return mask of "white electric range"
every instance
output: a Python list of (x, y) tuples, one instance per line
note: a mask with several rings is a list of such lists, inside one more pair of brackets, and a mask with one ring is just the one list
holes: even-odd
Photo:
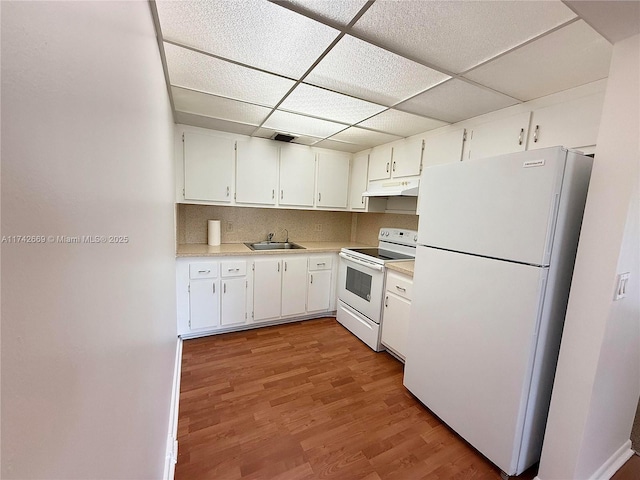
[(380, 343), (383, 301), (385, 286), (385, 263), (392, 261), (410, 261), (414, 259), (417, 241), (417, 231), (389, 228), (381, 228), (379, 234), (379, 242), (378, 247), (351, 249), (343, 248), (340, 253), (340, 261), (338, 277), (338, 293), (337, 320), (372, 349), (379, 352), (385, 348)]

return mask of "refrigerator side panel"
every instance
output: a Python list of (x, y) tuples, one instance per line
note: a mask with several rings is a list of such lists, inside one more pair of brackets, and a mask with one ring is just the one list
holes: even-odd
[(536, 418), (547, 418), (569, 295), (579, 236), (592, 166), (592, 159), (569, 151), (565, 173), (557, 224), (555, 232), (541, 322), (529, 402), (524, 429), (530, 433), (523, 440), (521, 461), (522, 465), (529, 465), (538, 460), (541, 451), (546, 423), (537, 422)]
[[(404, 385), (441, 419), (509, 475), (522, 473), (518, 470), (521, 441), (526, 433), (524, 423), (532, 377), (542, 301), (547, 269), (418, 246), (414, 279), (414, 298), (412, 302), (404, 378)], [(547, 420), (543, 418), (533, 418), (532, 423)]]
[(560, 147), (550, 148), (505, 155), (469, 162), (461, 162), (431, 167), (424, 170), (421, 182), (420, 216), (418, 244), (537, 265), (548, 265), (549, 251), (559, 204), (567, 151)]

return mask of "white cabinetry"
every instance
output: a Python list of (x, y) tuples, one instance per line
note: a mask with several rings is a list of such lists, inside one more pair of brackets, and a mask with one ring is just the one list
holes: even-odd
[(246, 260), (221, 261), (221, 298), (221, 326), (243, 323), (247, 320), (246, 307), (247, 289), (248, 285), (246, 277)]
[(307, 291), (307, 312), (326, 311), (330, 309), (332, 285), (333, 256), (328, 255), (322, 256), (314, 256), (309, 258), (309, 267)]
[(382, 326), (381, 342), (390, 351), (403, 360), (405, 359), (406, 347), (408, 336), (408, 328), (411, 303), (411, 293), (413, 282), (409, 276), (387, 270), (386, 277), (386, 287)]
[(531, 112), (524, 112), (519, 114), (489, 122), (467, 129), (467, 141), (465, 147), (464, 160), (474, 160), (503, 154), (512, 153), (525, 150), (526, 146)]
[(233, 195), (232, 189), (235, 153), (235, 141), (229, 138), (212, 135), (183, 132), (184, 183), (184, 200), (231, 202)]
[(368, 179), (369, 181), (376, 180), (381, 180), (390, 178), (391, 172), (391, 166), (393, 151), (393, 146), (388, 144), (374, 147), (371, 151), (369, 159), (369, 174)]
[(594, 94), (567, 102), (539, 109), (533, 112), (527, 148), (530, 150), (560, 145), (569, 148), (579, 148), (592, 146), (596, 144), (605, 93)]
[(315, 161), (315, 154), (311, 147), (284, 144), (280, 149), (280, 182), (279, 205), (302, 206), (313, 207), (314, 201)]
[(423, 140), (414, 138), (396, 142), (393, 147), (393, 151), (391, 167), (391, 178), (396, 178), (420, 175), (424, 144)]
[(318, 154), (317, 183), (317, 207), (346, 209), (348, 200), (349, 172), (350, 154), (330, 153), (323, 152)]
[(440, 164), (456, 162), (461, 160), (463, 148), (465, 131), (464, 129), (454, 131), (425, 139), (425, 145), (423, 161), (424, 168)]
[(281, 260), (276, 257), (267, 256), (263, 258), (256, 258), (254, 262), (254, 282), (253, 317), (254, 321), (260, 321), (272, 319), (280, 317), (281, 313), (281, 296), (282, 292), (281, 269)]
[(189, 284), (188, 288), (189, 300), (189, 329), (194, 330), (209, 329), (217, 327), (220, 323), (220, 300), (218, 274), (218, 264), (215, 262), (204, 262), (202, 263), (193, 263), (189, 265)]
[(237, 141), (236, 180), (236, 203), (244, 203), (270, 205), (276, 205), (276, 194), (278, 187), (278, 146), (268, 140), (257, 138), (252, 138), (247, 141)]
[(306, 292), (305, 283), (307, 271), (307, 256), (298, 254), (288, 256), (282, 259), (282, 286), (281, 309), (281, 316), (304, 315), (306, 307)]
[(362, 154), (355, 155), (352, 161), (350, 176), (349, 195), (349, 209), (353, 211), (365, 211), (366, 209), (368, 199), (362, 195), (367, 190), (367, 178), (369, 158), (369, 153), (360, 153)]

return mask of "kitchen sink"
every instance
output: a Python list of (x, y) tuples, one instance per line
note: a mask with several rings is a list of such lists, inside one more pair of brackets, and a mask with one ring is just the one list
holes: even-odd
[(259, 251), (260, 250), (275, 250), (298, 249), (305, 249), (305, 247), (289, 242), (274, 242), (262, 241), (264, 242), (250, 243), (245, 243), (246, 246), (253, 250)]

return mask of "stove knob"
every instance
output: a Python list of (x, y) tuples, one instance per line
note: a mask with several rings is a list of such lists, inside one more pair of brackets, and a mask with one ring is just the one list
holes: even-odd
[(417, 242), (418, 238), (418, 236), (416, 235), (414, 235), (414, 241)]
[(385, 232), (385, 236), (389, 237), (387, 236), (389, 236), (389, 232), (387, 232), (389, 231)]

